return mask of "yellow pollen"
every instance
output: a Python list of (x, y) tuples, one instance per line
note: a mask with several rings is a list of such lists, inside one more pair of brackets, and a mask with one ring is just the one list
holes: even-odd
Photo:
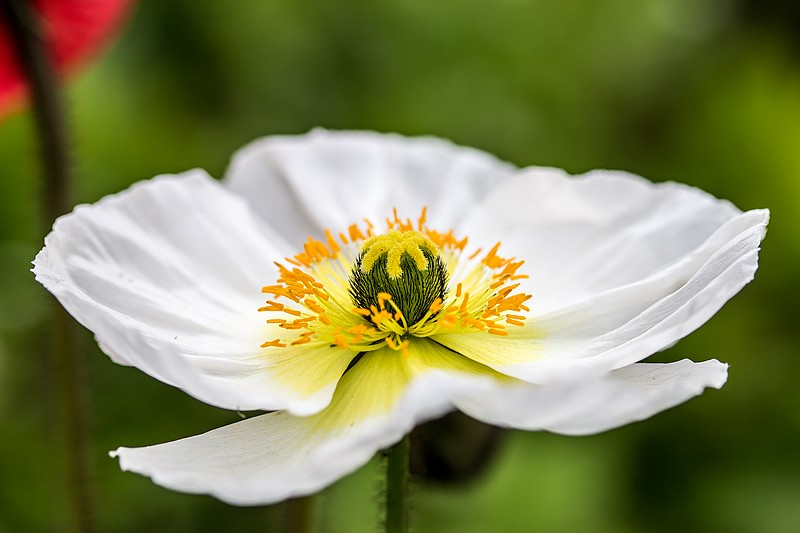
[(424, 234), (414, 230), (404, 231), (392, 230), (384, 234), (370, 238), (365, 241), (362, 249), (364, 253), (361, 268), (363, 272), (370, 273), (375, 263), (383, 254), (387, 254), (387, 272), (392, 279), (396, 279), (402, 276), (402, 270), (400, 265), (403, 254), (407, 253), (412, 259), (419, 270), (424, 272), (428, 267), (428, 261), (423, 253), (424, 248), (434, 255), (438, 255), (438, 248), (431, 239)]

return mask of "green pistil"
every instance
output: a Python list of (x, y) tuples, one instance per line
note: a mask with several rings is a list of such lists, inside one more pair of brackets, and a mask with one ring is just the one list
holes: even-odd
[[(402, 313), (406, 323), (410, 327), (422, 319), (437, 298), (443, 301), (447, 288), (448, 278), (446, 265), (439, 255), (433, 253), (426, 247), (416, 248), (425, 259), (423, 263), (418, 256), (404, 252), (399, 259), (400, 274), (395, 271), (391, 272), (388, 266), (389, 257), (388, 250), (376, 258), (368, 270), (363, 268), (364, 256), (369, 252), (363, 249), (351, 271), (349, 280), (351, 297), (355, 306), (364, 309), (379, 308), (378, 293), (389, 293), (392, 297), (392, 301)], [(422, 263), (425, 268), (419, 268)]]

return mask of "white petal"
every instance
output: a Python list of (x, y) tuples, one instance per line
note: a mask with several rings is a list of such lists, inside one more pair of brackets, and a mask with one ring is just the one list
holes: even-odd
[(445, 140), (430, 137), (408, 138), (392, 134), (315, 130), (304, 136), (278, 136), (261, 139), (245, 147), (235, 155), (225, 178), (227, 186), (244, 198), (275, 228), (292, 241), (301, 243), (309, 236), (319, 237), (325, 228), (340, 231), (366, 217), (379, 224), (397, 208), (400, 216), (416, 219), (424, 205), (428, 206), (430, 226), (446, 230), (460, 221), (470, 206), (478, 202), (516, 169), (481, 151), (457, 146)]
[(273, 413), (256, 417), (197, 436), (145, 448), (120, 448), (111, 455), (119, 456), (121, 467), (150, 477), (157, 483), (172, 489), (194, 493), (208, 493), (231, 504), (244, 505), (263, 504), (317, 491), (367, 462), (377, 450), (393, 444), (420, 422), (443, 414), (452, 408), (451, 399), (467, 391), (488, 388), (492, 380), (486, 373), (487, 369), (423, 340), (412, 342), (408, 357), (387, 349), (366, 354), (342, 379), (330, 406), (319, 414), (309, 418), (294, 417), (284, 413)]
[(563, 307), (583, 298), (645, 279), (696, 250), (726, 223), (742, 213), (728, 202), (719, 200), (698, 189), (674, 183), (655, 184), (634, 175), (615, 171), (595, 171), (579, 176), (570, 176), (560, 169), (530, 168), (498, 187), (463, 225), (464, 231), (472, 237), (491, 243), (502, 241), (502, 252), (525, 259), (524, 270), (531, 276), (527, 286), (535, 296), (538, 308), (545, 311)]
[[(763, 209), (740, 214), (735, 208), (694, 189), (673, 184), (657, 186), (626, 175), (599, 173), (575, 179), (553, 171), (537, 171), (514, 180), (480, 209), (481, 214), (469, 223), (478, 231), (499, 233), (515, 256), (521, 249), (531, 278), (525, 288), (533, 294), (528, 324), (524, 330), (511, 329), (510, 337), (438, 335), (436, 341), (507, 374), (536, 384), (602, 373), (639, 361), (694, 331), (753, 278), (757, 266), (759, 245), (765, 234), (769, 213)], [(566, 213), (531, 214), (549, 210), (534, 193), (537, 186), (545, 196), (551, 188), (556, 206), (562, 206)], [(531, 198), (532, 205), (517, 213), (518, 203), (502, 209), (500, 199), (511, 202), (520, 197)]]
[[(272, 353), (259, 345), (275, 336), (257, 309), (265, 302), (260, 288), (275, 279), (276, 270), (272, 262), (283, 256), (281, 238), (271, 232), (243, 201), (199, 170), (179, 176), (165, 176), (135, 185), (131, 189), (88, 206), (78, 206), (73, 213), (59, 219), (33, 264), (36, 277), (82, 325), (94, 332), (102, 349), (118, 363), (134, 366), (209, 403), (231, 409), (268, 409), (287, 408), (306, 415), (327, 405), (336, 382), (348, 364), (340, 349), (310, 353), (302, 347), (278, 354), (282, 359), (269, 358)], [(306, 384), (294, 388), (291, 384), (299, 363), (306, 363), (301, 370)]]
[(457, 407), (471, 416), (488, 423), (527, 430), (546, 430), (564, 434), (581, 435), (596, 433), (647, 418), (698, 395), (707, 387), (720, 388), (727, 380), (727, 366), (715, 360), (699, 363), (684, 360), (667, 364), (636, 364), (613, 372), (607, 376), (588, 382), (543, 386), (516, 382), (508, 385), (499, 384), (493, 394), (476, 396), (458, 401)]

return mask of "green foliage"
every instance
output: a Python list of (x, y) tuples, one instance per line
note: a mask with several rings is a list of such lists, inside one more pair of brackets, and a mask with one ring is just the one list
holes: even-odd
[[(201, 166), (220, 177), (233, 151), (261, 134), (302, 132), (316, 126), (438, 135), (487, 150), (520, 165), (556, 165), (577, 173), (596, 167), (623, 168), (657, 180), (673, 179), (693, 184), (744, 208), (769, 207), (774, 213), (757, 280), (696, 333), (653, 360), (718, 358), (732, 365), (727, 386), (645, 422), (601, 435), (579, 439), (543, 434), (513, 433), (486, 473), (465, 487), (425, 487), (416, 492), (414, 526), (420, 531), (797, 531), (800, 494), (800, 443), (799, 331), (800, 205), (800, 71), (797, 42), (767, 27), (748, 24), (735, 0), (609, 0), (604, 2), (499, 0), (494, 2), (395, 0), (229, 2), (174, 0), (141, 3), (117, 44), (70, 87), (78, 202), (89, 202), (153, 175)], [(29, 114), (22, 113), (0, 124), (0, 421), (0, 531), (42, 531), (58, 525), (64, 488), (57, 485), (60, 455), (54, 444), (55, 408), (43, 337), (48, 296), (25, 272), (46, 231), (38, 225), (38, 180)], [(105, 452), (120, 445), (144, 445), (191, 435), (237, 420), (236, 414), (209, 407), (136, 371), (112, 364), (86, 333), (83, 339), (91, 379), (92, 449), (100, 531), (247, 531), (280, 526), (281, 507), (238, 509), (206, 497), (171, 493), (136, 475), (123, 473)], [(319, 531), (371, 531), (378, 522), (374, 462), (324, 492), (317, 503)]]

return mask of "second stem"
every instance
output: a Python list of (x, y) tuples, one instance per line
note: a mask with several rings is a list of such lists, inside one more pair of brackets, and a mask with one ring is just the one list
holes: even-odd
[(408, 492), (409, 480), (409, 457), (410, 437), (406, 435), (387, 451), (387, 472), (386, 481), (387, 485), (386, 496), (386, 510), (385, 525), (387, 533), (407, 533), (409, 528)]

